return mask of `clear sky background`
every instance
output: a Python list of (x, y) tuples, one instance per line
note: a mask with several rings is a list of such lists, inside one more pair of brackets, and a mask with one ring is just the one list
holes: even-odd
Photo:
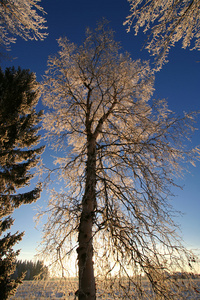
[[(36, 73), (38, 81), (41, 81), (46, 69), (48, 56), (54, 54), (59, 50), (56, 39), (62, 36), (66, 36), (72, 42), (79, 44), (83, 41), (86, 27), (96, 28), (96, 22), (101, 20), (103, 16), (110, 22), (110, 26), (115, 32), (115, 40), (120, 41), (124, 50), (130, 52), (132, 59), (150, 59), (149, 53), (145, 50), (140, 50), (146, 38), (141, 31), (139, 35), (135, 37), (133, 29), (130, 33), (126, 33), (126, 27), (122, 25), (129, 13), (129, 5), (127, 0), (51, 0), (42, 0), (41, 5), (47, 13), (46, 17), (49, 36), (43, 41), (25, 41), (18, 38), (16, 44), (11, 45), (11, 50), (9, 54), (13, 57), (13, 61), (8, 61), (1, 63), (3, 68), (13, 66), (28, 69)], [(156, 74), (155, 83), (155, 90), (154, 97), (159, 98), (167, 98), (170, 109), (181, 115), (183, 111), (187, 111), (200, 110), (200, 51), (183, 50), (179, 42), (170, 52), (169, 61), (160, 72)], [(198, 249), (197, 251), (200, 255), (200, 164), (198, 162), (196, 168), (189, 166), (190, 173), (185, 176), (183, 180), (178, 180), (178, 183), (183, 186), (183, 190), (176, 189), (174, 192), (176, 196), (172, 201), (175, 209), (183, 212), (182, 216), (175, 220), (181, 225), (183, 238), (187, 247), (191, 249)], [(14, 212), (15, 223), (12, 228), (12, 232), (25, 230), (25, 235), (20, 243), (16, 248), (21, 248), (20, 259), (32, 259), (36, 253), (36, 248), (39, 244), (41, 240), (41, 226), (35, 229), (35, 224), (33, 218), (36, 212), (35, 209), (38, 206), (45, 206), (48, 196), (44, 190), (37, 203), (22, 206)], [(197, 131), (192, 138), (191, 147), (200, 144), (200, 131)], [(51, 159), (48, 149), (43, 155), (44, 162), (50, 163)], [(200, 116), (196, 125), (200, 129)], [(40, 102), (37, 109), (43, 108)]]

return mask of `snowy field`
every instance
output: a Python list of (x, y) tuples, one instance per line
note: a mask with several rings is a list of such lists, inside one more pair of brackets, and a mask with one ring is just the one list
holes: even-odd
[(35, 299), (33, 300), (46, 299), (52, 299), (69, 300), (73, 299), (74, 300), (74, 294), (77, 289), (78, 289), (78, 285), (77, 281), (58, 280), (49, 280), (45, 281), (41, 280), (43, 281), (25, 281), (19, 286), (15, 295), (9, 299), (16, 300), (14, 299), (21, 300), (30, 300)]
[[(74, 293), (78, 288), (78, 284), (77, 280), (67, 280), (62, 279), (62, 280), (35, 281), (26, 281), (21, 285), (19, 286), (15, 296), (11, 297), (10, 300), (41, 300), (49, 299), (56, 300), (56, 299), (63, 300), (74, 300)], [(104, 291), (103, 288), (99, 288), (97, 294), (97, 298), (98, 300), (102, 299), (106, 300), (123, 299), (127, 299), (118, 295), (112, 295)], [(189, 300), (200, 300), (200, 293), (197, 291), (200, 291), (200, 280), (197, 280), (195, 285), (197, 289), (195, 290), (193, 295), (185, 294), (184, 299)], [(145, 297), (142, 299), (149, 299), (153, 300), (154, 298), (149, 289), (148, 283), (146, 283), (146, 290), (149, 297)], [(135, 299), (134, 295), (132, 299)]]

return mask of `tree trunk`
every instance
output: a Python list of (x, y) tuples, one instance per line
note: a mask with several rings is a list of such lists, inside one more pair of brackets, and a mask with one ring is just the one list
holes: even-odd
[(78, 256), (79, 278), (79, 290), (77, 291), (78, 299), (81, 300), (96, 300), (96, 293), (94, 272), (93, 263), (93, 240), (92, 231), (93, 221), (96, 205), (96, 141), (91, 135), (88, 139), (87, 159), (86, 172), (86, 177), (85, 192), (82, 201), (82, 211), (80, 220), (78, 240), (79, 246), (77, 250)]

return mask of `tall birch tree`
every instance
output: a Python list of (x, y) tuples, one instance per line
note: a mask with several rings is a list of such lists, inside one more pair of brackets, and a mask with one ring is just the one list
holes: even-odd
[(123, 25), (128, 25), (128, 32), (133, 27), (136, 35), (138, 34), (140, 27), (144, 27), (144, 33), (149, 33), (146, 46), (149, 51), (155, 58), (156, 64), (159, 69), (166, 60), (170, 47), (174, 46), (177, 41), (182, 40), (182, 46), (184, 49), (188, 47), (195, 49), (200, 50), (200, 4), (199, 0), (164, 0), (166, 1), (158, 0), (127, 0), (130, 4), (130, 13)]
[(58, 40), (60, 51), (48, 60), (48, 68), (43, 85), (43, 102), (49, 109), (45, 114), (43, 124), (52, 147), (56, 150), (61, 150), (61, 154), (55, 160), (59, 174), (58, 180), (63, 180), (63, 190), (60, 192), (53, 190), (47, 207), (48, 219), (44, 227), (44, 233), (42, 253), (49, 254), (64, 267), (64, 257), (76, 249), (78, 256), (79, 288), (76, 294), (79, 300), (86, 299), (96, 299), (96, 283), (104, 275), (103, 285), (109, 282), (105, 278), (110, 279), (109, 283), (114, 294), (119, 287), (118, 293), (113, 296), (122, 299), (143, 299), (145, 295), (145, 288), (139, 274), (146, 274), (152, 289), (150, 299), (155, 295), (161, 299), (182, 299), (182, 291), (189, 288), (184, 284), (178, 285), (169, 274), (175, 270), (181, 270), (190, 262), (191, 256), (181, 244), (175, 232), (176, 224), (172, 221), (173, 210), (169, 203), (170, 187), (176, 186), (175, 177), (180, 175), (184, 168), (183, 163), (194, 162), (198, 149), (188, 150), (183, 141), (193, 129), (194, 114), (186, 114), (182, 117), (177, 117), (168, 107), (164, 100), (156, 101), (152, 100), (154, 78), (147, 62), (133, 61), (129, 54), (123, 52), (119, 44), (114, 39), (112, 30), (103, 22), (93, 31), (88, 29), (83, 44), (78, 46), (64, 38)]

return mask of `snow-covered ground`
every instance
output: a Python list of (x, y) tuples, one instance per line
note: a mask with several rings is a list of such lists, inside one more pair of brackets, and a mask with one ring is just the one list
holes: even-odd
[[(74, 294), (78, 287), (78, 281), (75, 279), (68, 280), (63, 279), (59, 280), (35, 281), (26, 281), (21, 285), (19, 286), (15, 296), (11, 297), (10, 300), (43, 300), (47, 299), (58, 300), (56, 299), (63, 300), (74, 300)], [(116, 294), (115, 296), (111, 295), (108, 291), (107, 293), (102, 289), (104, 288), (99, 288), (97, 294), (97, 299), (102, 300), (127, 299)], [(195, 285), (197, 288), (193, 295), (185, 294), (184, 300), (200, 300), (200, 280), (198, 280)], [(144, 297), (143, 299), (153, 299), (149, 289), (149, 297)], [(147, 289), (148, 291), (148, 284), (146, 284)]]
[(73, 299), (74, 300), (74, 294), (77, 289), (79, 283), (75, 280), (66, 280), (62, 279), (62, 280), (30, 281), (24, 281), (23, 284), (19, 285), (19, 286), (15, 295), (9, 299), (16, 300), (14, 299), (20, 300), (24, 300), (55, 299), (69, 300)]

